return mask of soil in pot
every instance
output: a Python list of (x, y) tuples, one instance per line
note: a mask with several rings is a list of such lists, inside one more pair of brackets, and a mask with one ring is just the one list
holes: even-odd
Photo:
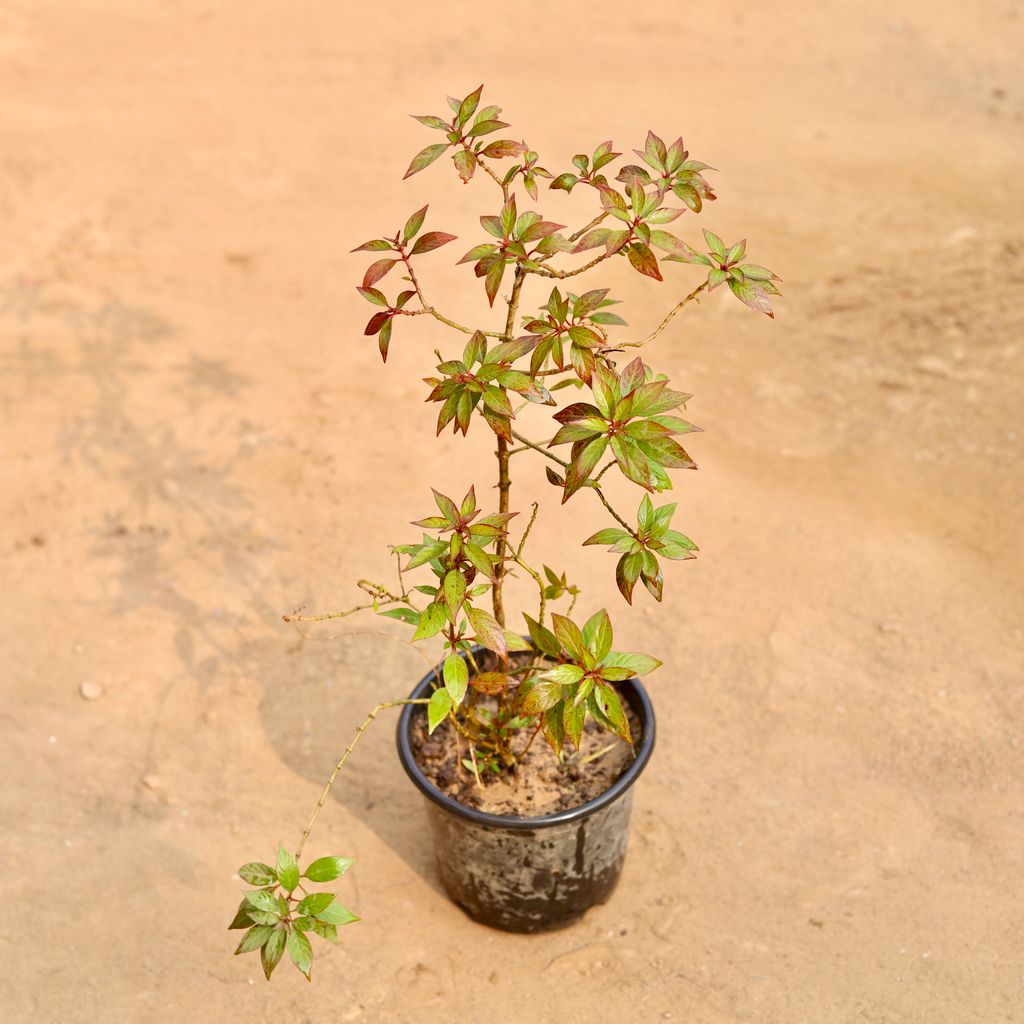
[[(531, 730), (522, 730), (512, 744), (518, 761), (514, 769), (501, 774), (481, 773), (481, 786), (461, 761), (468, 753), (466, 742), (459, 743), (457, 734), (447, 721), (428, 736), (425, 714), (414, 719), (411, 737), (412, 752), (422, 772), (438, 790), (465, 805), (491, 814), (518, 817), (538, 817), (577, 807), (598, 797), (615, 783), (634, 760), (634, 751), (631, 745), (598, 727), (592, 719), (588, 719), (578, 752), (567, 745), (565, 763), (560, 762), (541, 734), (530, 744)], [(629, 705), (624, 704), (634, 741), (639, 739), (643, 727)], [(496, 706), (492, 698), (481, 698), (480, 705), (490, 711)], [(485, 672), (492, 667), (481, 665)]]

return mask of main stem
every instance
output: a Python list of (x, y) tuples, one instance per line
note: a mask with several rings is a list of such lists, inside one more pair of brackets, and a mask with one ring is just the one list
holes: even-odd
[[(492, 587), (494, 616), (501, 627), (505, 628), (506, 623), (503, 599), (503, 583), (505, 572), (506, 538), (503, 536), (498, 538), (494, 582)], [(508, 442), (499, 435), (496, 453), (498, 466), (499, 513), (509, 512), (510, 488), (509, 464), (510, 452)], [(512, 290), (508, 302), (508, 312), (502, 341), (512, 341), (516, 315), (525, 273), (517, 263), (515, 270)]]

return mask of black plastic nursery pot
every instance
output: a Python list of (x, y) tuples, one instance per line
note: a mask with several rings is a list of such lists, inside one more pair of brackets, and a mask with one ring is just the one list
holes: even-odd
[[(526, 818), (491, 814), (466, 806), (438, 790), (425, 776), (414, 757), (410, 739), (415, 715), (426, 715), (425, 705), (407, 705), (402, 709), (397, 730), (398, 755), (406, 772), (426, 798), (438, 867), (449, 897), (479, 923), (505, 930), (530, 933), (565, 927), (580, 918), (589, 908), (607, 901), (619, 880), (627, 848), (633, 785), (646, 766), (655, 746), (655, 716), (648, 696), (640, 680), (635, 678), (615, 686), (641, 722), (640, 736), (634, 738), (634, 760), (610, 788), (586, 804), (550, 815)], [(436, 675), (432, 672), (422, 679), (410, 696), (419, 699), (430, 694)]]

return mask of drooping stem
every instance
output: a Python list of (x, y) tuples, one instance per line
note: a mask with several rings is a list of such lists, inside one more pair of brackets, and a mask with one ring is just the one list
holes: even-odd
[(311, 818), (303, 833), (295, 853), (296, 861), (300, 858), (304, 849), (305, 845), (323, 807), (327, 797), (337, 777), (362, 735), (380, 711), (389, 708), (413, 704), (429, 704), (429, 698), (418, 698), (383, 702), (375, 706), (369, 713), (366, 719), (357, 727), (355, 735), (336, 765), (327, 782), (317, 803)]
[(638, 348), (643, 347), (656, 338), (688, 303), (698, 298), (699, 295), (707, 289), (708, 285), (706, 280), (696, 288), (676, 305), (665, 317), (655, 330), (639, 342), (629, 342), (616, 347), (620, 348)]
[[(503, 600), (504, 563), (507, 546), (505, 537), (501, 536), (497, 540), (495, 574), (492, 590), (494, 617), (503, 629), (505, 626), (505, 614)], [(506, 440), (498, 436), (496, 455), (498, 464), (499, 513), (507, 513), (509, 509), (509, 496), (511, 484), (509, 473), (509, 446)], [(503, 340), (508, 342), (512, 339), (525, 273), (518, 263), (515, 269), (512, 289), (508, 302), (508, 310)]]

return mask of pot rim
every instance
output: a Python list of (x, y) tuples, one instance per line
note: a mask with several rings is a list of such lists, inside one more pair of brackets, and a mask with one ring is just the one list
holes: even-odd
[[(426, 714), (424, 705), (407, 705), (402, 708), (399, 718), (396, 738), (400, 761), (406, 773), (424, 796), (443, 809), (456, 816), (484, 826), (512, 831), (533, 831), (576, 822), (589, 817), (619, 799), (634, 783), (646, 767), (655, 746), (655, 715), (650, 699), (640, 679), (635, 677), (615, 685), (623, 688), (623, 694), (643, 722), (643, 734), (639, 743), (634, 745), (634, 759), (623, 774), (603, 793), (582, 805), (555, 813), (533, 817), (505, 816), (482, 811), (465, 805), (437, 789), (427, 778), (415, 760), (410, 740), (413, 714)], [(439, 672), (438, 668), (423, 677), (410, 695), (413, 699), (422, 697), (430, 692), (432, 683)], [(474, 648), (475, 656), (485, 650), (478, 646)]]

